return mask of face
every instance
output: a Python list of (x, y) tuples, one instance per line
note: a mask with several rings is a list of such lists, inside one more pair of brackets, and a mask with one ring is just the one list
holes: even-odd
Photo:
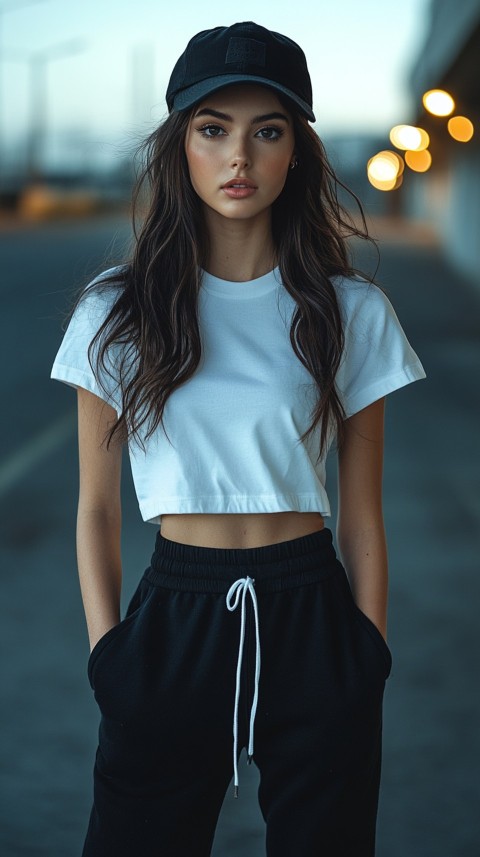
[(282, 191), (293, 158), (295, 145), (292, 116), (283, 106), (273, 91), (266, 87), (248, 84), (227, 87), (208, 97), (196, 107), (186, 133), (185, 148), (192, 185), (204, 204), (208, 216), (245, 220), (269, 215), (271, 205)]

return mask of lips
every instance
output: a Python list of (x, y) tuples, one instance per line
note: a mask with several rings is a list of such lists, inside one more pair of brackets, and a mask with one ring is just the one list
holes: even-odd
[(237, 179), (232, 179), (225, 183), (221, 188), (257, 189), (257, 186), (251, 181), (247, 179), (239, 178), (235, 178)]

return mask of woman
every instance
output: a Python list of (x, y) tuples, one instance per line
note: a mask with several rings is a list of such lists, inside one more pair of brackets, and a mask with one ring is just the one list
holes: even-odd
[[(292, 40), (249, 22), (197, 33), (175, 66), (166, 95), (170, 116), (148, 139), (146, 175), (151, 184), (151, 201), (130, 262), (95, 279), (79, 300), (51, 375), (78, 387), (80, 484), (77, 537), (79, 573), (91, 647), (88, 672), (102, 715), (94, 774), (95, 797), (83, 855), (201, 857), (210, 854), (216, 822), (233, 767), (235, 794), (238, 790), (238, 758), (243, 746), (260, 769), (259, 803), (265, 820), (268, 857), (366, 857), (373, 854), (380, 771), (382, 698), (392, 659), (386, 640), (387, 558), (381, 500), (384, 395), (425, 375), (387, 299), (378, 287), (356, 275), (347, 257), (346, 234), (368, 235), (349, 226), (335, 197), (335, 179), (320, 141), (308, 123), (314, 120), (310, 80), (303, 52)], [(120, 476), (122, 445), (127, 441), (142, 518), (160, 525), (152, 561), (120, 622)], [(342, 562), (336, 556), (324, 517), (331, 513), (325, 488), (325, 457), (336, 436), (339, 470), (338, 544)]]

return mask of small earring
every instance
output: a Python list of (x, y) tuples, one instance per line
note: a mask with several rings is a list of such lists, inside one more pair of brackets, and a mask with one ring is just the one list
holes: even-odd
[(297, 157), (295, 157), (293, 161), (290, 164), (290, 169), (293, 169), (297, 167), (299, 162)]

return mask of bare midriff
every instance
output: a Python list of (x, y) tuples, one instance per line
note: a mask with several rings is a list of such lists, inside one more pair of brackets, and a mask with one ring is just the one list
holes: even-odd
[(289, 512), (242, 514), (167, 514), (162, 516), (161, 533), (164, 538), (184, 544), (218, 548), (247, 548), (263, 546), (291, 540), (322, 530), (324, 526), (324, 519), (319, 512)]

